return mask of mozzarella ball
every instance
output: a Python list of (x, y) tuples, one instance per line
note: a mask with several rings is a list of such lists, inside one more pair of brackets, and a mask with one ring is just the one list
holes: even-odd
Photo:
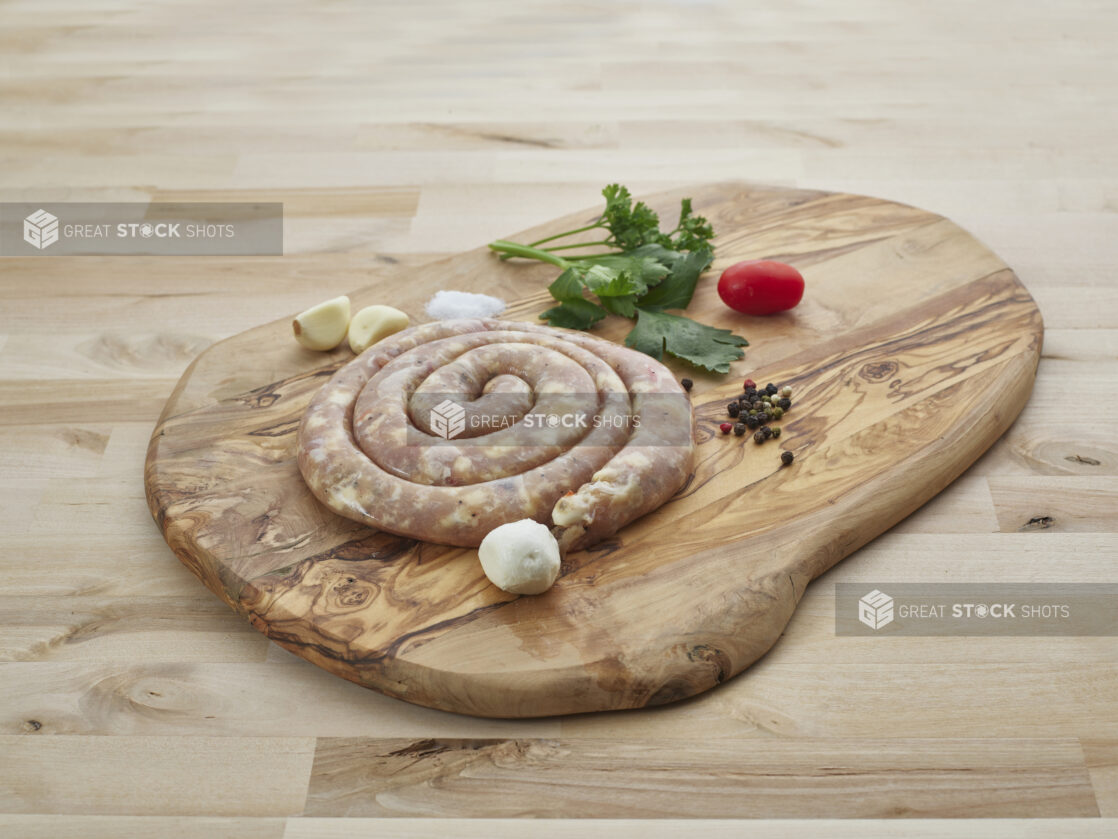
[(505, 591), (518, 594), (539, 594), (550, 588), (557, 578), (560, 568), (560, 554), (558, 545), (547, 526), (529, 518), (497, 527), (484, 538), (477, 551), (485, 574), (493, 584)]

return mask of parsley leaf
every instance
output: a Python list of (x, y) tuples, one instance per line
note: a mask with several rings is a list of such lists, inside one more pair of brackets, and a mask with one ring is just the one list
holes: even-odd
[(674, 263), (668, 276), (654, 288), (642, 297), (640, 303), (642, 308), (655, 309), (685, 309), (691, 301), (700, 275), (710, 265), (713, 258), (713, 252), (708, 248), (689, 253)]
[(673, 241), (673, 247), (678, 250), (685, 251), (694, 251), (708, 246), (709, 239), (714, 238), (713, 228), (704, 217), (693, 215), (691, 198), (684, 198), (681, 203), (681, 213), (676, 230), (679, 234)]
[(608, 297), (616, 297), (641, 293), (647, 288), (644, 284), (634, 278), (630, 272), (624, 269), (620, 270), (600, 265), (593, 265), (584, 269), (582, 277), (584, 283), (590, 291), (601, 298)]
[(576, 269), (572, 267), (565, 270), (549, 286), (548, 291), (555, 300), (562, 302), (584, 299), (582, 292), (582, 282)]
[[(553, 326), (586, 330), (610, 314), (638, 319), (625, 343), (659, 360), (666, 353), (714, 372), (729, 372), (729, 363), (744, 357), (741, 348), (749, 342), (729, 331), (703, 325), (683, 316), (666, 314), (664, 309), (685, 309), (693, 298), (699, 277), (712, 264), (714, 231), (707, 219), (694, 213), (691, 199), (682, 199), (677, 227), (667, 233), (661, 232), (659, 216), (643, 202), (634, 203), (630, 191), (620, 184), (610, 184), (601, 191), (607, 203), (600, 216), (589, 224), (526, 244), (497, 239), (488, 246), (503, 258), (520, 257), (550, 263), (563, 271), (548, 289), (558, 304), (539, 315)], [(607, 235), (597, 241), (554, 244), (556, 240), (599, 230)], [(567, 254), (570, 250), (582, 251), (596, 247), (610, 248), (606, 252)], [(586, 291), (597, 297), (598, 303), (586, 298)]]
[(588, 300), (580, 299), (566, 301), (541, 313), (540, 318), (547, 321), (551, 326), (581, 330), (589, 329), (593, 324), (604, 318), (607, 314), (606, 309)]
[(728, 373), (732, 362), (744, 358), (744, 352), (739, 348), (748, 345), (747, 341), (727, 330), (704, 325), (685, 317), (638, 308), (637, 323), (625, 340), (625, 344), (657, 359), (662, 359), (664, 352), (713, 372)]
[(602, 226), (610, 232), (610, 236), (607, 240), (608, 244), (623, 250), (630, 250), (648, 243), (656, 243), (665, 244), (663, 235), (659, 229), (659, 216), (643, 202), (638, 202), (633, 206), (630, 191), (626, 187), (613, 183), (603, 190), (603, 195), (606, 199), (606, 208), (601, 217)]
[[(579, 260), (578, 264), (608, 269), (628, 274), (632, 282), (631, 293), (642, 294), (665, 278), (670, 273), (670, 263), (660, 254), (648, 253), (649, 248), (656, 248), (660, 246), (644, 246), (634, 250), (619, 254), (612, 254), (591, 257)], [(594, 283), (588, 279), (587, 285), (594, 291)]]
[(610, 313), (630, 318), (636, 316), (636, 309), (637, 295), (629, 295), (614, 297), (601, 297), (601, 305)]
[(549, 287), (549, 293), (561, 304), (542, 313), (539, 317), (553, 326), (583, 330), (588, 329), (607, 315), (606, 309), (584, 298), (582, 293), (583, 283), (578, 269), (573, 267), (565, 270)]

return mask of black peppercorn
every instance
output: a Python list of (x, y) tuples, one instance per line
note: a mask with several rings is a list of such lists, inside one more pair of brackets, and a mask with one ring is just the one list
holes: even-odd
[(745, 433), (746, 429), (746, 424), (741, 422), (736, 422), (733, 427), (733, 431), (735, 435), (740, 437)]
[(778, 393), (778, 389), (774, 383), (768, 383), (765, 388), (765, 392), (769, 395), (774, 395)]
[(759, 420), (763, 425), (771, 421), (772, 417), (770, 413), (766, 411), (762, 411), (757, 415)]
[(779, 399), (776, 404), (785, 411), (789, 410), (791, 406), (791, 400), (786, 397)]
[(681, 379), (681, 384), (685, 391), (691, 391), (693, 385), (693, 381), (688, 378)]
[(765, 439), (770, 439), (773, 435), (773, 431), (768, 425), (764, 425), (758, 430), (764, 435)]
[(746, 420), (746, 423), (750, 429), (755, 429), (759, 427), (760, 423), (758, 417), (755, 415), (749, 415)]
[(792, 452), (786, 450), (781, 452), (781, 459), (782, 463), (786, 466), (791, 464), (794, 460), (794, 456)]
[(727, 405), (727, 413), (731, 418), (735, 418), (739, 416), (740, 410), (740, 404), (736, 402), (732, 402)]
[(763, 443), (766, 439), (761, 430), (759, 430), (754, 433), (753, 438), (755, 442), (759, 445)]

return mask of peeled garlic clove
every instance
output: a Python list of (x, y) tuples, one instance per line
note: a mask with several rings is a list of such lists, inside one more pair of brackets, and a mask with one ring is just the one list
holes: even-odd
[(539, 594), (550, 588), (557, 578), (561, 564), (558, 544), (547, 526), (529, 518), (499, 526), (486, 535), (477, 551), (485, 574), (493, 584), (505, 591), (518, 594)]
[(409, 326), (409, 317), (403, 312), (385, 305), (371, 305), (360, 310), (349, 323), (348, 339), (351, 349), (358, 355), (378, 341)]
[(296, 340), (304, 347), (314, 350), (331, 350), (338, 346), (345, 338), (350, 320), (350, 299), (343, 295), (324, 302), (308, 309), (297, 316), (292, 323)]

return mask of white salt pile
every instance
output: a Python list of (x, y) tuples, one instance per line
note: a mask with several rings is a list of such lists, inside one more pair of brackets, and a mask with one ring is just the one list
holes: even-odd
[(427, 315), (438, 320), (461, 318), (485, 318), (498, 315), (506, 309), (505, 301), (489, 295), (449, 290), (440, 290), (425, 305)]

